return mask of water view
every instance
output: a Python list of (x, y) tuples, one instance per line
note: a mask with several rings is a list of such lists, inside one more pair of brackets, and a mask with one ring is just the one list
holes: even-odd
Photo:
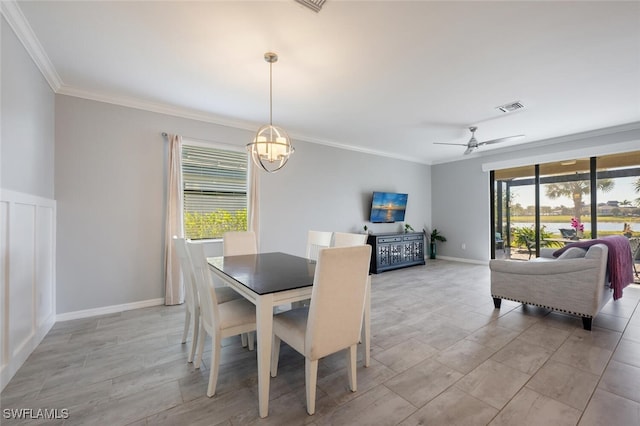
[[(599, 232), (605, 232), (609, 233), (614, 232), (618, 232), (622, 234), (625, 222), (598, 222), (597, 226)], [(546, 231), (555, 234), (560, 234), (560, 229), (572, 229), (569, 223), (547, 222), (541, 222), (541, 226), (544, 226)], [(511, 227), (534, 227), (534, 222), (511, 222)], [(640, 223), (630, 221), (626, 223), (631, 224), (632, 231), (636, 232), (640, 232)], [(590, 223), (584, 223), (584, 232), (590, 232), (591, 230)]]

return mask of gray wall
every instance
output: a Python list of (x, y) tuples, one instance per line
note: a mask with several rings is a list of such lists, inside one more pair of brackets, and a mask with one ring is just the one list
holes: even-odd
[[(444, 257), (456, 258), (482, 262), (489, 261), (492, 240), (490, 229), (489, 172), (483, 170), (483, 164), (494, 165), (493, 169), (577, 158), (581, 158), (640, 149), (640, 122), (623, 131), (603, 129), (589, 134), (577, 135), (541, 142), (525, 149), (515, 149), (495, 155), (486, 154), (459, 161), (432, 166), (432, 224), (445, 235), (448, 241), (438, 246), (438, 254)], [(462, 249), (462, 243), (466, 244), (466, 250)]]
[(50, 199), (54, 199), (54, 93), (3, 17), (0, 19), (1, 33), (1, 58), (2, 68), (0, 84), (1, 90), (0, 118), (1, 122), (0, 149), (0, 187), (6, 189), (38, 196)]
[(261, 251), (282, 251), (300, 255), (305, 255), (306, 237), (308, 229), (323, 231), (362, 232), (365, 223), (375, 233), (400, 231), (404, 224), (372, 224), (368, 221), (373, 191), (401, 192), (409, 194), (405, 223), (410, 224), (418, 232), (431, 223), (430, 209), (431, 189), (430, 166), (387, 158), (298, 141), (295, 146), (296, 151), (285, 168), (276, 174), (261, 176), (262, 193), (261, 212)]
[[(198, 139), (244, 146), (254, 136), (252, 132), (56, 94), (56, 118), (55, 187), (58, 209), (58, 260), (57, 264), (58, 314), (164, 297), (163, 276), (164, 206), (167, 142), (159, 135), (164, 131)], [(274, 175), (261, 174), (261, 250), (304, 254), (307, 229), (358, 232), (365, 223), (372, 190), (409, 192), (409, 206), (406, 219), (418, 230), (430, 222), (430, 166), (295, 141), (296, 152), (285, 169)], [(376, 231), (398, 230), (400, 225), (374, 225)], [(209, 253), (217, 254), (215, 246)]]

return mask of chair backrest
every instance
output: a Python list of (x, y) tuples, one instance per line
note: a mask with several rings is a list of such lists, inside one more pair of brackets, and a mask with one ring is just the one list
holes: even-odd
[(203, 245), (187, 241), (188, 252), (193, 266), (194, 278), (199, 295), (201, 319), (206, 329), (211, 333), (219, 323), (220, 325), (217, 299), (209, 267), (206, 258)]
[(306, 252), (305, 258), (313, 260), (317, 260), (318, 256), (319, 249), (330, 247), (332, 238), (332, 232), (316, 231), (310, 230), (308, 232)]
[(574, 229), (564, 229), (562, 228), (558, 230), (560, 230), (562, 237), (563, 238), (570, 239), (576, 237), (576, 230)]
[(638, 237), (631, 237), (630, 239), (629, 237), (629, 242), (632, 253), (632, 259), (635, 260), (638, 256), (640, 253), (640, 238)]
[(334, 232), (333, 235), (332, 247), (346, 247), (366, 244), (367, 236), (366, 234), (345, 233), (341, 232)]
[(328, 248), (320, 250), (316, 266), (305, 339), (305, 355), (314, 360), (348, 347), (355, 344), (359, 341), (363, 317), (371, 251), (371, 245), (358, 245), (360, 246)]
[(194, 312), (199, 303), (197, 290), (193, 274), (193, 269), (186, 245), (185, 239), (174, 236), (173, 240), (176, 253), (179, 259), (185, 290), (185, 301), (190, 312)]
[(223, 256), (229, 256), (255, 254), (257, 253), (257, 246), (255, 233), (252, 231), (235, 231), (231, 232), (226, 232), (223, 236)]

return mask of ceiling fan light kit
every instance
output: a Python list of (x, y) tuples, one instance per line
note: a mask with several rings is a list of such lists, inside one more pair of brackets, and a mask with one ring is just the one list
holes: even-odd
[(495, 139), (486, 141), (478, 142), (475, 136), (475, 134), (477, 127), (472, 125), (469, 129), (471, 133), (471, 137), (466, 144), (456, 143), (440, 143), (436, 142), (433, 144), (463, 146), (467, 148), (464, 152), (464, 155), (467, 155), (473, 152), (481, 146), (486, 145), (504, 142), (511, 140), (521, 138), (525, 135), (517, 135), (500, 138)]

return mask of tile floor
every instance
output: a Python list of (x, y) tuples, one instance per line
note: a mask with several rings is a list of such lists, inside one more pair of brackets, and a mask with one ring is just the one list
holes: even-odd
[[(494, 310), (489, 291), (489, 267), (438, 260), (424, 265), (373, 276), (372, 365), (365, 369), (359, 361), (357, 392), (351, 393), (347, 386), (345, 355), (339, 353), (320, 362), (316, 414), (308, 417), (305, 410), (304, 359), (283, 344), (278, 376), (271, 381), (269, 418), (259, 419), (257, 409), (256, 355), (241, 347), (238, 337), (225, 340), (216, 397), (206, 398), (210, 341), (201, 371), (186, 362), (187, 346), (179, 344), (184, 316), (183, 307), (156, 307), (85, 319), (57, 323), (0, 395), (3, 417), (6, 409), (29, 408), (68, 409), (69, 418), (47, 424), (144, 425), (245, 425), (249, 424), (308, 425), (636, 425), (640, 424), (640, 314), (636, 309), (640, 295), (640, 286), (627, 287), (621, 300), (608, 304), (594, 321), (593, 332), (584, 331), (578, 318), (505, 301), (500, 310)], [(40, 424), (36, 421), (14, 421), (1, 418), (1, 424)]]

